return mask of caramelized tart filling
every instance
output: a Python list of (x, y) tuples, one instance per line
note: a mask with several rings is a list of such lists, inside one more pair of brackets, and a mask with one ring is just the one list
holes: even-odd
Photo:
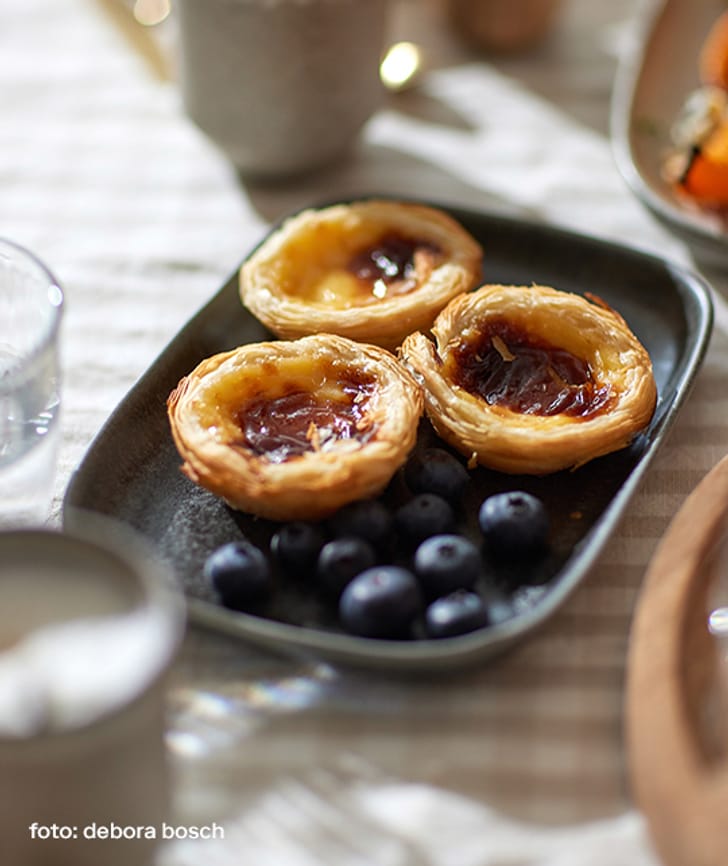
[(349, 258), (333, 266), (319, 267), (317, 274), (300, 284), (294, 292), (316, 303), (328, 304), (341, 308), (371, 304), (394, 296), (407, 294), (415, 290), (428, 280), (433, 272), (444, 260), (444, 253), (439, 247), (425, 240), (413, 238), (391, 231), (352, 253)]
[(611, 386), (599, 384), (589, 364), (566, 350), (550, 344), (505, 321), (493, 321), (473, 338), (460, 341), (454, 351), (452, 377), (456, 384), (487, 402), (521, 414), (551, 416), (560, 414), (586, 419), (607, 411), (613, 398)]
[(375, 244), (358, 252), (349, 262), (348, 269), (361, 282), (363, 291), (370, 293), (378, 299), (397, 294), (405, 294), (413, 290), (426, 279), (442, 257), (442, 251), (434, 244), (413, 239), (394, 233), (390, 233), (383, 237)]
[(242, 434), (240, 445), (273, 463), (281, 463), (309, 452), (328, 450), (336, 441), (353, 440), (363, 444), (375, 434), (374, 426), (367, 420), (366, 411), (367, 401), (374, 388), (372, 381), (356, 381), (352, 379), (341, 385), (334, 395), (328, 388), (326, 395), (302, 389), (294, 383), (287, 392), (275, 398), (258, 397), (240, 408), (234, 415), (234, 419)]

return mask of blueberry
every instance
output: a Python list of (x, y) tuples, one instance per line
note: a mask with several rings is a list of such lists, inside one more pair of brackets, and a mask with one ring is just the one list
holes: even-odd
[(512, 559), (521, 561), (533, 558), (542, 553), (547, 545), (549, 530), (549, 519), (544, 505), (537, 497), (522, 491), (513, 491), (493, 495), (485, 499), (479, 510), (478, 521), (489, 551), (496, 559)]
[(272, 594), (272, 579), (268, 561), (263, 552), (249, 541), (243, 540), (224, 544), (209, 555), (204, 565), (203, 574), (217, 592), (223, 604), (227, 607), (239, 610), (249, 610), (265, 600)]
[(438, 495), (429, 493), (423, 493), (415, 496), (405, 504), (399, 507), (395, 513), (395, 526), (402, 540), (412, 546), (416, 546), (430, 536), (450, 532), (455, 527), (455, 515), (453, 509), (447, 501)]
[(289, 572), (306, 574), (314, 569), (320, 552), (326, 540), (323, 530), (318, 525), (302, 522), (294, 522), (282, 525), (275, 533), (271, 539), (270, 548), (273, 555), (282, 567)]
[(319, 584), (328, 593), (338, 598), (345, 587), (356, 575), (375, 565), (376, 561), (376, 554), (371, 544), (363, 539), (354, 537), (343, 537), (330, 541), (324, 545), (319, 555), (316, 573)]
[(414, 554), (414, 569), (427, 595), (433, 597), (445, 595), (455, 590), (472, 588), (481, 573), (482, 565), (481, 555), (477, 546), (465, 537), (453, 534), (438, 534), (430, 537), (420, 544)]
[(434, 638), (441, 638), (453, 636), (473, 631), (489, 624), (490, 620), (487, 606), (479, 595), (469, 590), (459, 589), (448, 595), (438, 598), (429, 605), (425, 612), (425, 629), (428, 636)]
[(469, 473), (461, 462), (449, 452), (439, 448), (429, 448), (412, 455), (405, 466), (404, 474), (406, 483), (413, 493), (435, 493), (454, 505), (459, 504), (464, 494), (470, 479)]
[(341, 624), (347, 631), (360, 636), (378, 638), (399, 638), (408, 636), (422, 606), (421, 594), (416, 577), (409, 570), (393, 565), (381, 565), (368, 569), (357, 576), (344, 588), (339, 605), (339, 613)]
[(373, 499), (357, 501), (343, 507), (330, 519), (329, 524), (332, 533), (335, 537), (350, 536), (361, 538), (367, 541), (377, 550), (385, 550), (390, 542), (392, 533), (392, 516), (390, 511), (383, 502)]

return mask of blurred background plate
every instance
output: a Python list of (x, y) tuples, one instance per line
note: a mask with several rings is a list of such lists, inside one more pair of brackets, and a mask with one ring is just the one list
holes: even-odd
[(658, 0), (644, 20), (644, 30), (632, 51), (628, 52), (618, 68), (612, 99), (611, 129), (614, 152), (619, 170), (632, 190), (647, 208), (690, 245), (697, 256), (713, 265), (728, 269), (728, 221), (724, 216), (694, 207), (677, 197), (662, 176), (662, 165), (671, 144), (670, 131), (688, 95), (699, 86), (698, 57), (705, 38), (718, 16), (728, 8), (723, 0)]

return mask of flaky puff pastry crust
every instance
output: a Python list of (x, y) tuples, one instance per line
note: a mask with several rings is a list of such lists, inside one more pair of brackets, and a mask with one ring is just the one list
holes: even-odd
[[(405, 339), (400, 352), (401, 359), (425, 389), (425, 410), (432, 424), (441, 437), (478, 464), (508, 473), (541, 475), (576, 466), (622, 448), (650, 422), (656, 402), (657, 391), (649, 355), (619, 314), (597, 301), (541, 285), (523, 286), (487, 285), (455, 299), (439, 315), (433, 327), (434, 343), (420, 332)], [(595, 380), (610, 396), (604, 408), (589, 416), (529, 414), (489, 402), (453, 381), (454, 354), (461, 342), (476, 334), (488, 333), (488, 323), (507, 322), (525, 334), (566, 351), (587, 364)]]
[[(418, 204), (381, 200), (368, 200), (302, 211), (272, 233), (240, 268), (240, 293), (243, 304), (276, 335), (287, 339), (326, 331), (394, 350), (411, 331), (429, 328), (437, 314), (452, 297), (478, 284), (483, 249), (455, 219), (438, 209)], [(359, 283), (351, 273), (350, 264), (357, 256), (391, 234), (423, 244), (414, 260), (413, 287), (403, 291), (393, 287), (382, 296)]]
[[(224, 499), (233, 508), (275, 520), (315, 520), (327, 516), (346, 503), (380, 494), (414, 445), (423, 405), (422, 390), (394, 356), (377, 346), (362, 344), (334, 335), (319, 334), (294, 341), (277, 341), (249, 344), (203, 361), (168, 396), (168, 416), (174, 441), (183, 460), (182, 471), (196, 483)], [(271, 401), (296, 390), (316, 395), (315, 399), (340, 399), (343, 393), (341, 382), (348, 382), (349, 392), (356, 381), (367, 383), (361, 395), (354, 393), (365, 441), (332, 437), (311, 428), (312, 449), (277, 463), (248, 446), (241, 425), (240, 412), (257, 401)]]

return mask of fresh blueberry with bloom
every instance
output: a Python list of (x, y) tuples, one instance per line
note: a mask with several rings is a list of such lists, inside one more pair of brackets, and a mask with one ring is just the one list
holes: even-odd
[(315, 524), (297, 521), (282, 525), (274, 534), (271, 539), (270, 546), (271, 552), (281, 567), (291, 574), (299, 573), (304, 574), (311, 572), (315, 567), (320, 552), (326, 541), (325, 535), (321, 527)]
[(453, 509), (447, 501), (438, 495), (430, 493), (423, 493), (415, 496), (396, 510), (395, 515), (395, 526), (401, 540), (413, 548), (432, 535), (451, 532), (455, 526), (455, 515)]
[(479, 509), (478, 520), (488, 551), (494, 558), (519, 560), (530, 559), (543, 553), (547, 546), (550, 524), (546, 508), (540, 499), (524, 491), (511, 491), (493, 495), (485, 499)]
[(339, 601), (339, 615), (341, 624), (348, 632), (360, 636), (372, 638), (397, 639), (410, 636), (412, 627), (422, 608), (422, 595), (417, 579), (409, 570), (393, 565), (380, 565), (366, 570), (354, 578), (345, 588)]
[(329, 522), (331, 533), (336, 537), (357, 537), (366, 540), (377, 550), (382, 551), (386, 549), (391, 539), (393, 527), (392, 515), (388, 507), (381, 501), (374, 499), (356, 501), (341, 508), (332, 517)]
[(238, 610), (248, 610), (267, 600), (273, 592), (273, 581), (268, 561), (264, 553), (247, 539), (225, 544), (211, 553), (205, 561), (203, 573), (207, 581), (215, 590), (226, 607)]
[(472, 588), (482, 572), (482, 559), (478, 547), (466, 537), (457, 534), (446, 533), (431, 536), (421, 543), (415, 551), (413, 562), (414, 570), (429, 598), (445, 595), (455, 590)]
[(437, 638), (443, 638), (468, 633), (489, 624), (489, 615), (487, 605), (479, 595), (469, 590), (461, 589), (436, 599), (428, 606), (425, 612), (425, 629), (428, 637)]
[(405, 465), (404, 476), (409, 489), (415, 494), (424, 493), (432, 493), (440, 496), (453, 505), (458, 505), (461, 501), (470, 480), (470, 476), (466, 468), (455, 456), (441, 448), (429, 448), (414, 453)]
[(375, 565), (377, 557), (374, 549), (371, 544), (362, 538), (352, 537), (342, 537), (328, 542), (321, 548), (316, 571), (317, 581), (323, 590), (328, 594), (338, 598), (345, 587), (355, 576)]

